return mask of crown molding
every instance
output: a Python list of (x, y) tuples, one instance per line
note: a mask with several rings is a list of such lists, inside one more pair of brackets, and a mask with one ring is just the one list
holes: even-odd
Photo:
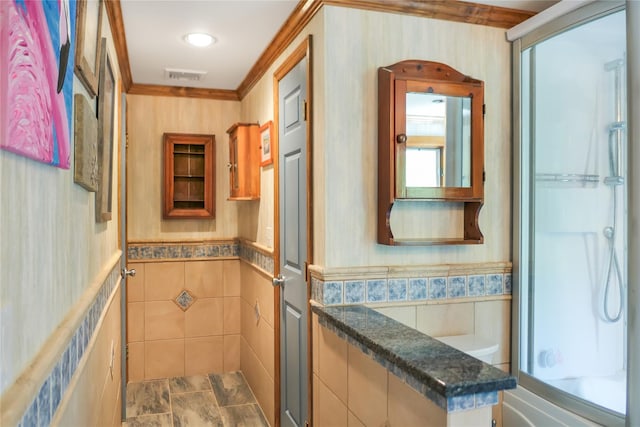
[(138, 95), (164, 96), (173, 97), (183, 97), (207, 99), (218, 100), (239, 101), (238, 93), (234, 90), (197, 88), (191, 87), (181, 87), (161, 85), (138, 84), (134, 82), (126, 93)]
[(104, 3), (110, 25), (120, 71), (121, 77), (125, 92), (128, 92), (133, 83), (130, 65), (128, 50), (126, 42), (126, 37), (120, 4), (120, 0), (106, 0)]
[(245, 77), (236, 90), (211, 89), (139, 84), (133, 83), (120, 4), (120, 0), (106, 0), (105, 4), (111, 27), (125, 92), (133, 94), (203, 98), (222, 100), (242, 100), (301, 32), (319, 10), (325, 5), (362, 9), (390, 13), (404, 14), (428, 18), (503, 28), (510, 28), (537, 14), (533, 12), (475, 3), (455, 0), (300, 0), (297, 6)]

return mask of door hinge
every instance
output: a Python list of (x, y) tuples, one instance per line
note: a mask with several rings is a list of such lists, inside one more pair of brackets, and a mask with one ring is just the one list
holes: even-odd
[(128, 362), (129, 354), (129, 347), (127, 343), (125, 346), (125, 358)]
[(307, 121), (308, 115), (308, 105), (307, 100), (304, 100), (304, 107), (303, 105), (304, 111), (303, 113), (304, 117), (304, 121)]
[(483, 104), (482, 110), (483, 114), (483, 117), (486, 113), (486, 104)]
[(482, 178), (483, 184), (486, 180), (486, 172), (487, 171), (483, 170)]
[(304, 263), (304, 277), (306, 282), (309, 282), (310, 280), (309, 272), (308, 263), (306, 260)]

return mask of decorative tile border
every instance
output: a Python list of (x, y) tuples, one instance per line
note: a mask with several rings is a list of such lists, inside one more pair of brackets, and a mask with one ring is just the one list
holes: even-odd
[(101, 286), (97, 294), (59, 359), (39, 390), (34, 399), (27, 409), (18, 425), (20, 427), (45, 426), (49, 425), (84, 355), (108, 303), (120, 282), (120, 262), (117, 262)]
[(247, 241), (241, 240), (239, 244), (239, 257), (249, 263), (254, 265), (272, 276), (275, 270), (274, 267), (274, 258), (273, 254), (269, 254), (264, 251), (260, 250)]
[(324, 281), (317, 277), (312, 277), (312, 299), (324, 305), (334, 305), (399, 302), (441, 301), (451, 299), (471, 298), (507, 295), (511, 295), (511, 273), (501, 273), (458, 275), (452, 276), (388, 278), (339, 280)]
[(180, 242), (172, 243), (168, 242), (162, 243), (130, 243), (127, 247), (127, 256), (130, 261), (171, 259), (172, 260), (197, 259), (205, 259), (225, 257), (238, 257), (240, 252), (238, 242), (234, 241), (224, 240), (226, 241), (198, 243), (186, 243)]

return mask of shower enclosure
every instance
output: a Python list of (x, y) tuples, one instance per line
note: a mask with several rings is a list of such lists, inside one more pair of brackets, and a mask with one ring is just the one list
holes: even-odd
[(624, 3), (597, 2), (574, 12), (544, 30), (518, 40), (513, 46), (519, 91), (517, 138), (519, 148), (515, 168), (518, 177), (516, 235), (514, 277), (518, 284), (516, 317), (519, 323), (516, 334), (519, 344), (514, 362), (520, 385), (584, 417), (605, 425), (622, 424), (626, 407), (627, 235), (627, 187), (626, 43)]

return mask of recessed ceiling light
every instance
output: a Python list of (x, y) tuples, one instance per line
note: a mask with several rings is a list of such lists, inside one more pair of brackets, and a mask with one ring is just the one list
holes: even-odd
[(190, 44), (197, 47), (205, 47), (211, 44), (216, 42), (216, 39), (212, 36), (208, 34), (204, 33), (190, 33), (184, 36), (185, 41)]

